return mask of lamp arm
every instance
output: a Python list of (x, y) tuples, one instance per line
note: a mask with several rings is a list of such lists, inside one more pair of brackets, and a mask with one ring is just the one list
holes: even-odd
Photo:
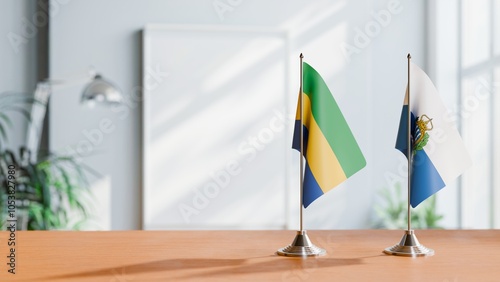
[(112, 104), (121, 103), (122, 99), (120, 92), (113, 84), (105, 80), (92, 68), (90, 68), (86, 76), (79, 76), (64, 80), (52, 79), (47, 79), (38, 83), (34, 95), (35, 100), (41, 102), (41, 107), (34, 103), (31, 109), (31, 121), (29, 124), (27, 134), (27, 147), (31, 152), (31, 157), (33, 161), (36, 161), (40, 145), (43, 128), (43, 124), (46, 117), (47, 104), (54, 89), (75, 85), (87, 81), (92, 81), (85, 89), (82, 95), (82, 101), (89, 102), (95, 99), (99, 101), (105, 101)]
[(37, 83), (34, 95), (34, 100), (41, 104), (33, 104), (31, 108), (31, 120), (27, 129), (27, 136), (26, 147), (31, 153), (32, 161), (36, 162), (40, 146), (40, 142), (42, 134), (44, 121), (46, 117), (46, 112), (50, 95), (52, 94), (53, 90), (76, 85), (90, 81), (96, 76), (96, 72), (93, 67), (89, 67), (88, 71), (84, 74), (79, 74), (78, 76), (74, 76), (67, 79), (59, 79), (49, 78)]
[(97, 75), (97, 73), (93, 67), (89, 67), (89, 68), (85, 74), (83, 73), (77, 74), (79, 75), (74, 75), (68, 78), (63, 79), (57, 78), (48, 78), (42, 81), (42, 83), (46, 83), (50, 85), (53, 89), (57, 89), (61, 88), (68, 87), (84, 83), (89, 82)]

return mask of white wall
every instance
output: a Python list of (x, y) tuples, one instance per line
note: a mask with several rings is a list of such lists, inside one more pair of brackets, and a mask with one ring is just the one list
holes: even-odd
[(495, 9), (489, 13), (492, 4), (498, 1), (460, 1), (446, 0), (430, 2), (428, 8), (430, 17), (429, 34), (429, 61), (435, 83), (449, 110), (448, 116), (455, 121), (470, 155), (473, 165), (456, 181), (439, 193), (438, 204), (440, 212), (444, 215), (443, 226), (447, 228), (481, 229), (490, 228), (498, 228), (500, 220), (498, 190), (499, 186), (497, 169), (499, 160), (497, 147), (499, 136), (497, 110), (499, 106), (497, 96), (498, 74), (498, 54), (493, 52), (498, 47), (497, 36), (498, 22), (494, 16)]
[[(459, 37), (458, 39), (459, 26), (458, 7), (460, 2), (447, 0), (430, 2), (428, 7), (429, 17), (428, 35), (429, 39), (428, 52), (429, 74), (436, 86), (448, 109), (452, 110), (457, 107), (460, 90), (458, 81), (459, 77), (458, 73), (459, 65)], [(458, 228), (462, 227), (461, 220), (461, 209), (459, 179), (439, 192), (438, 202), (439, 212), (444, 215), (442, 225), (446, 228)]]
[[(37, 71), (36, 34), (32, 29), (28, 28), (30, 22), (36, 11), (35, 1), (2, 0), (0, 3), (0, 60), (1, 64), (0, 73), (0, 92), (5, 92), (10, 91), (32, 95), (32, 92), (35, 88)], [(14, 122), (12, 129), (9, 132), (9, 147), (17, 151), (18, 146), (25, 143), (26, 124), (26, 120), (18, 114), (15, 113), (11, 115)]]
[[(141, 136), (140, 99), (136, 99), (141, 80), (141, 31), (147, 23), (162, 23), (214, 25), (240, 25), (281, 28), (289, 31), (291, 39), (290, 54), (305, 53), (308, 62), (320, 72), (330, 87), (367, 159), (367, 167), (340, 186), (319, 199), (305, 211), (306, 229), (332, 228), (339, 229), (370, 228), (377, 191), (388, 184), (385, 177), (389, 173), (398, 174), (398, 166), (404, 157), (393, 148), (397, 129), (406, 80), (406, 53), (411, 52), (415, 62), (424, 67), (425, 57), (425, 1), (398, 1), (392, 9), (391, 19), (381, 25), (376, 23), (372, 14), (388, 9), (388, 1), (284, 1), (193, 1), (73, 0), (64, 5), (52, 20), (50, 34), (50, 57), (51, 77), (73, 76), (91, 65), (121, 87), (129, 105), (118, 113), (105, 108), (87, 109), (78, 105), (80, 87), (73, 87), (54, 93), (51, 99), (51, 149), (66, 150), (70, 146), (83, 152), (85, 162), (103, 175), (95, 179), (93, 189), (99, 202), (95, 212), (99, 219), (93, 228), (112, 229), (137, 229), (141, 227)], [(113, 129), (111, 133), (104, 133), (98, 126), (103, 119), (108, 119)], [(347, 59), (341, 48), (346, 43), (358, 49)], [(236, 4), (223, 13), (215, 9), (213, 4), (228, 3)], [(298, 77), (295, 61), (297, 56), (291, 56), (291, 77)], [(361, 38), (358, 30), (372, 29), (373, 37)], [(295, 100), (298, 84), (290, 86), (292, 100)]]

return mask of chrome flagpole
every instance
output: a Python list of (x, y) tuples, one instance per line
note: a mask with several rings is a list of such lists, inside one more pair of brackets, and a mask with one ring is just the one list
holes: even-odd
[(304, 167), (304, 160), (305, 156), (304, 151), (303, 118), (304, 107), (303, 90), (303, 55), (301, 52), (300, 56), (300, 84), (299, 88), (300, 110), (300, 152), (300, 165), (299, 163), (300, 168), (299, 172), (300, 180), (300, 201), (299, 199), (300, 205), (299, 204), (300, 211), (300, 232), (304, 231), (303, 228), (303, 187), (304, 173), (303, 175)]
[(307, 234), (307, 231), (303, 229), (303, 203), (304, 161), (305, 156), (304, 151), (303, 118), (304, 110), (303, 87), (303, 55), (301, 52), (300, 57), (300, 79), (299, 96), (300, 134), (300, 169), (299, 173), (300, 177), (300, 229), (297, 233), (295, 238), (292, 244), (278, 250), (276, 254), (283, 256), (301, 257), (314, 256), (318, 256), (326, 254), (326, 251), (314, 245), (310, 240)]
[(392, 255), (416, 257), (423, 256), (430, 256), (434, 255), (434, 250), (427, 248), (421, 244), (419, 242), (411, 227), (411, 206), (410, 202), (411, 192), (412, 163), (413, 154), (412, 145), (411, 110), (410, 87), (410, 66), (411, 56), (408, 52), (407, 58), (408, 62), (407, 71), (408, 76), (407, 89), (408, 108), (407, 119), (407, 148), (408, 170), (408, 180), (407, 185), (408, 189), (407, 218), (407, 229), (399, 244), (389, 247), (384, 250), (384, 253)]
[(407, 231), (411, 231), (411, 205), (410, 200), (411, 194), (411, 190), (412, 156), (412, 145), (411, 118), (411, 114), (410, 79), (410, 66), (411, 56), (408, 52), (407, 59), (407, 94), (408, 102), (407, 125), (407, 158), (408, 162), (407, 175), (408, 175), (407, 180), (407, 222), (408, 228), (407, 226)]

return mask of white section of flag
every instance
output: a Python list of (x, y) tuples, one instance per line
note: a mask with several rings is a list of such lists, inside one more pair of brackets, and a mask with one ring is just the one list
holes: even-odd
[(416, 116), (420, 116), (425, 114), (432, 119), (433, 129), (428, 132), (429, 136), (429, 140), (424, 149), (429, 158), (432, 162), (446, 185), (455, 179), (472, 165), (472, 161), (462, 140), (454, 124), (446, 119), (447, 110), (433, 83), (423, 70), (415, 64), (411, 63), (410, 68), (410, 105), (412, 113)]

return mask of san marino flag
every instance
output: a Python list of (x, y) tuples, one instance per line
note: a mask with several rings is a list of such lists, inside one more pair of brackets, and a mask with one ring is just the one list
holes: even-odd
[(300, 94), (297, 110), (292, 147), (300, 152), (300, 127), (303, 126), (304, 156), (306, 160), (303, 188), (303, 201), (304, 207), (308, 207), (314, 200), (335, 187), (361, 169), (366, 165), (366, 161), (347, 123), (326, 84), (318, 72), (306, 63), (303, 63), (303, 98), (304, 102), (303, 113), (303, 120), (301, 124), (300, 109)]
[[(434, 85), (426, 73), (415, 64), (410, 63), (410, 91), (412, 155), (413, 156), (410, 196), (410, 205), (414, 207), (450, 183), (473, 164), (458, 132), (453, 125), (445, 120), (446, 109)], [(408, 92), (406, 92), (396, 143), (396, 147), (407, 156)]]

